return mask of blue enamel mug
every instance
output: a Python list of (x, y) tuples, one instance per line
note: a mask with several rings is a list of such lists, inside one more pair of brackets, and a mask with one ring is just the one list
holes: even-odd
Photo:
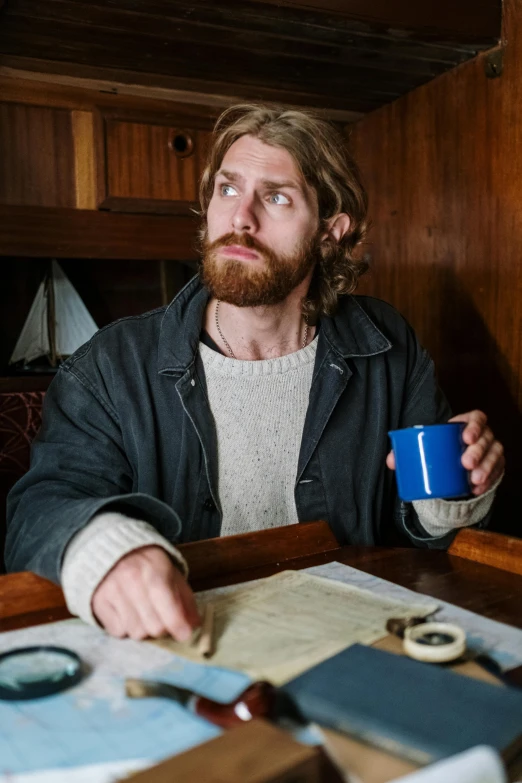
[(444, 498), (460, 498), (470, 496), (471, 490), (468, 473), (461, 463), (461, 457), (466, 448), (462, 435), (466, 424), (462, 422), (449, 423), (425, 426), (421, 425), (389, 432), (395, 457), (396, 467), (396, 475), (399, 497), (404, 501)]

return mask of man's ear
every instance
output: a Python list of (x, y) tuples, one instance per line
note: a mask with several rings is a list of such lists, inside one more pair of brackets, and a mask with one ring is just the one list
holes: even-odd
[(347, 234), (350, 228), (351, 220), (348, 214), (344, 213), (340, 213), (327, 221), (326, 229), (324, 233), (321, 237), (321, 241), (329, 237), (334, 238), (338, 243), (341, 238)]

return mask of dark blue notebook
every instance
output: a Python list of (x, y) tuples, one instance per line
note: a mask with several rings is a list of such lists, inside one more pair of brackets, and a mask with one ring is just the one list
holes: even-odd
[(345, 732), (368, 743), (421, 764), (429, 763), (483, 743), (494, 747), (508, 764), (522, 749), (522, 690), (497, 686), (455, 673), (438, 665), (417, 662), (407, 657), (356, 644), (319, 664), (285, 685), (281, 690), (288, 695), (303, 717), (307, 720)]

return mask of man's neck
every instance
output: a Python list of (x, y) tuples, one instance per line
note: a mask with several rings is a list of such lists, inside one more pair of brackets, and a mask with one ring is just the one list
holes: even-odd
[[(306, 292), (299, 286), (279, 305), (250, 308), (242, 308), (223, 302), (219, 304), (217, 324), (216, 319), (217, 300), (213, 297), (209, 300), (205, 315), (204, 328), (225, 355), (231, 356), (229, 349), (223, 339), (228, 343), (236, 359), (250, 361), (277, 358), (294, 352), (302, 348), (306, 332), (306, 325), (302, 313), (302, 299)], [(315, 327), (308, 327), (307, 344), (313, 339)]]

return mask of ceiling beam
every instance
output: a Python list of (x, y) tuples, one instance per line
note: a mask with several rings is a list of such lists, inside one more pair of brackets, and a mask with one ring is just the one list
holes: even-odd
[[(455, 32), (423, 28), (422, 35), (384, 24), (376, 9), (393, 7), (393, 14), (410, 7), (410, 0), (368, 0), (371, 23), (363, 22), (348, 15), (349, 6), (362, 7), (362, 0), (329, 0), (336, 8), (320, 13), (318, 0), (304, 0), (313, 10), (277, 5), (271, 0), (230, 0), (189, 2), (185, 0), (50, 0), (10, 0), (0, 12), (0, 65), (22, 69), (212, 95), (242, 100), (267, 101), (320, 108), (327, 111), (365, 113), (390, 102), (496, 44), (494, 31), (488, 36), (476, 37), (483, 28), (470, 26), (463, 40), (457, 40)], [(476, 0), (479, 9), (496, 5), (497, 0)], [(450, 0), (457, 3), (461, 16), (471, 0)], [(28, 59), (38, 65), (22, 64)]]
[(487, 38), (498, 38), (500, 34), (501, 14), (502, 8), (500, 0), (426, 0), (422, 2), (412, 2), (412, 0), (250, 0), (261, 5), (270, 5), (317, 12), (337, 14), (350, 19), (364, 22), (371, 25), (378, 25), (420, 33), (438, 34), (446, 37), (451, 36), (454, 41)]

